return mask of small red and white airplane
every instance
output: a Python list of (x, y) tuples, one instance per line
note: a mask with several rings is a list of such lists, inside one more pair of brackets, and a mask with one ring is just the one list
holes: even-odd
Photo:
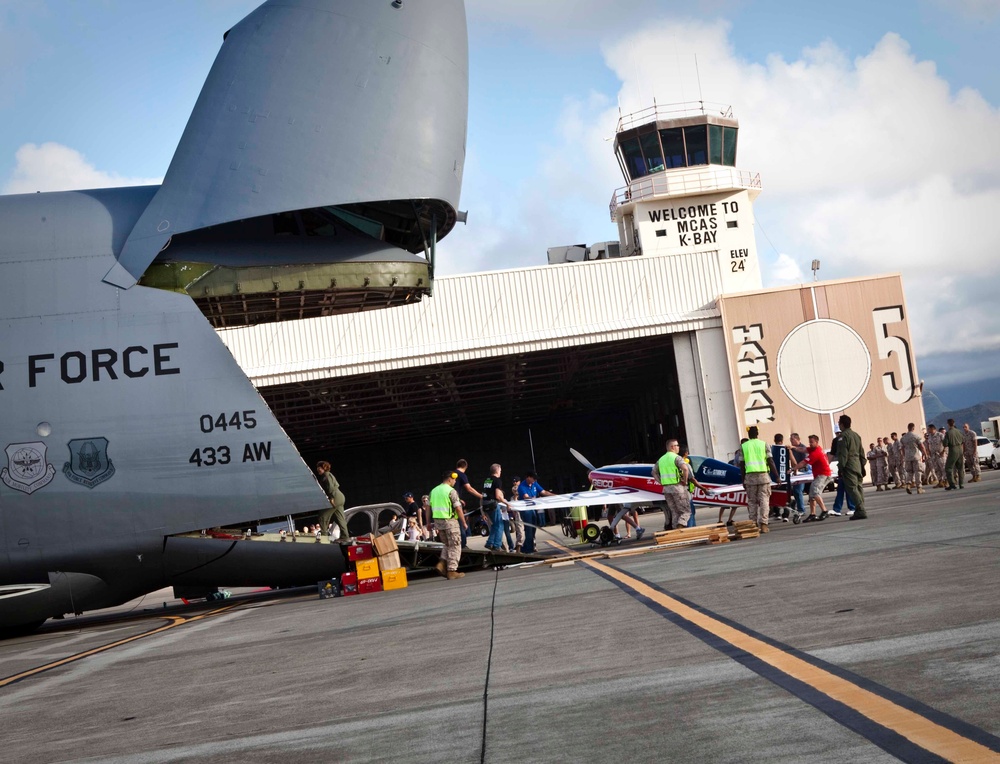
[[(523, 510), (630, 503), (643, 504), (663, 501), (661, 485), (652, 477), (652, 464), (621, 464), (596, 467), (574, 449), (569, 450), (588, 470), (588, 477), (594, 489), (590, 490), (509, 502), (513, 510)], [(720, 507), (747, 507), (747, 499), (739, 467), (712, 458), (692, 455), (689, 459), (696, 479), (708, 489), (696, 488), (693, 495), (695, 504)], [(787, 483), (772, 483), (770, 507), (785, 507), (790, 496)], [(794, 474), (791, 483), (812, 481), (811, 473)]]

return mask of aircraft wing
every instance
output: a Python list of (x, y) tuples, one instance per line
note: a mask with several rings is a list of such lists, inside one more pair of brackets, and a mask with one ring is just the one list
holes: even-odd
[(627, 487), (610, 488), (584, 491), (509, 502), (510, 509), (517, 511), (551, 508), (565, 508), (579, 506), (588, 506), (612, 504), (637, 503), (647, 503), (664, 501), (662, 494)]
[[(742, 482), (733, 484), (711, 487), (706, 490), (706, 494), (714, 495), (730, 493), (745, 490)], [(790, 483), (795, 484), (805, 482), (810, 482), (814, 479), (812, 473), (800, 473), (792, 476)], [(772, 485), (784, 485), (782, 484), (775, 484), (772, 480)]]

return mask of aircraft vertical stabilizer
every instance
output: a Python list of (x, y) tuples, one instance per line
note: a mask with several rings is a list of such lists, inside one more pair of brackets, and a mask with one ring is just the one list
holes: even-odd
[(468, 73), (464, 4), (459, 0), (408, 0), (404, 3), (355, 0), (269, 0), (228, 32), (158, 193), (137, 222), (105, 280), (122, 287), (132, 286), (173, 235), (246, 218), (325, 206), (401, 202), (400, 212), (411, 216), (411, 202), (431, 201), (440, 208), (415, 217), (436, 219), (438, 239), (454, 226), (465, 156)]

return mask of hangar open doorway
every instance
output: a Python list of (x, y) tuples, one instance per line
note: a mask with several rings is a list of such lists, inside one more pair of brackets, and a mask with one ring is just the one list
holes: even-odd
[(266, 387), (259, 390), (309, 465), (322, 458), (331, 462), (351, 505), (400, 500), (404, 491), (428, 492), (460, 456), (470, 461), (469, 474), (477, 488), (493, 462), (503, 464), (505, 486), (511, 477), (534, 468), (544, 486), (560, 492), (585, 487), (586, 472), (568, 453), (572, 446), (597, 464), (631, 460), (652, 461), (661, 454), (664, 436), (686, 438), (672, 337), (665, 335), (570, 347)]

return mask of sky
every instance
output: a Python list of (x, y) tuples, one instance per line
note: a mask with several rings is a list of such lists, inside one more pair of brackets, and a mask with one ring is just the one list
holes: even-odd
[[(619, 116), (652, 105), (701, 100), (730, 105), (741, 124), (738, 168), (761, 174), (764, 190), (755, 202), (756, 238), (766, 287), (811, 280), (810, 263), (821, 260), (820, 277), (830, 279), (900, 271), (903, 276), (920, 377), (954, 408), (977, 402), (996, 379), (994, 400), (1000, 399), (1000, 229), (992, 223), (1000, 202), (1000, 72), (994, 58), (1000, 39), (1000, 0), (915, 0), (911, 2), (790, 2), (786, 0), (635, 0), (618, 4), (588, 0), (467, 0), (470, 54), (469, 135), (461, 205), (470, 215), (438, 248), (439, 274), (545, 264), (547, 247), (617, 239), (607, 208), (613, 191), (624, 184), (610, 142)], [(162, 179), (225, 31), (260, 3), (255, 0), (0, 0), (0, 193), (154, 183)]]

